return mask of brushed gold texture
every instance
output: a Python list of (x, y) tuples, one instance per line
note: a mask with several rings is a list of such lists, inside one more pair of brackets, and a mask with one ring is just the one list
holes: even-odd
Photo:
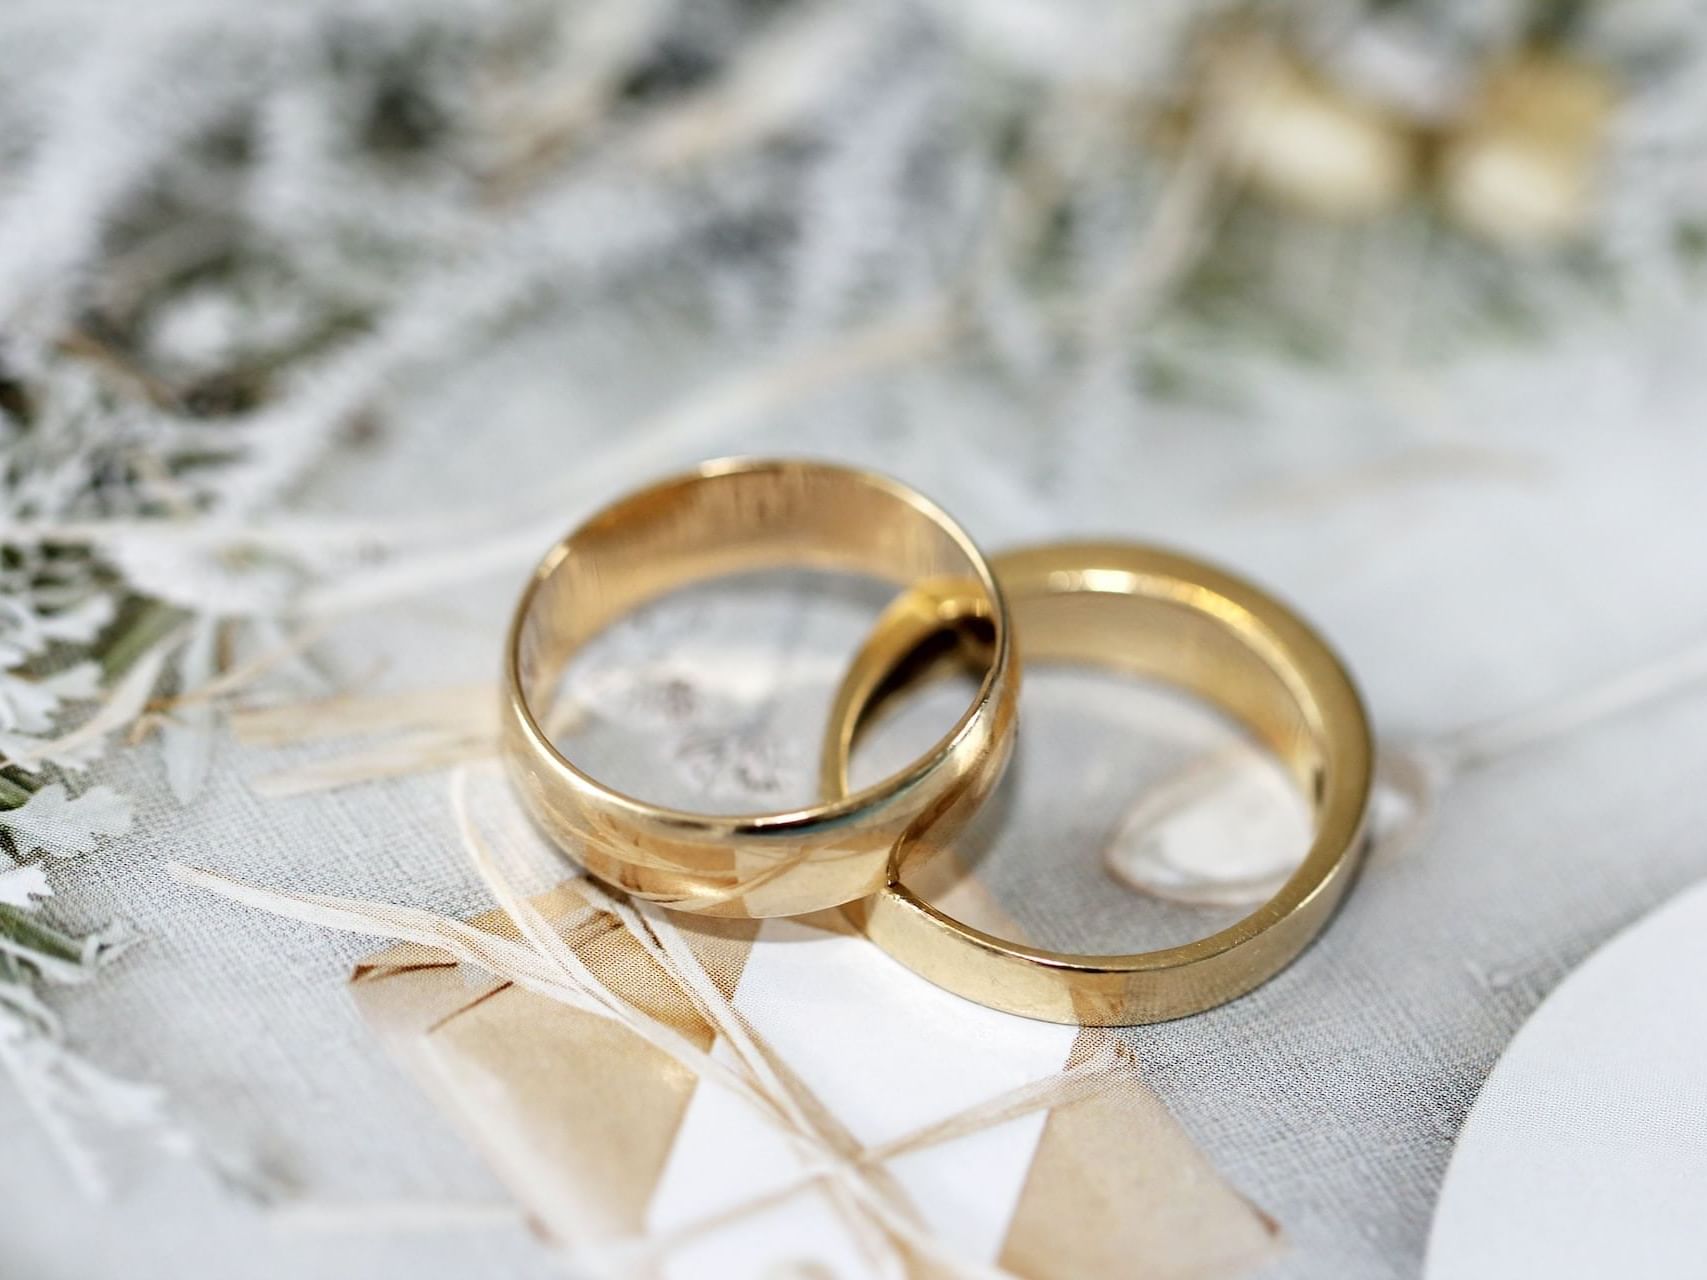
[[(630, 894), (685, 911), (730, 917), (788, 916), (838, 906), (881, 887), (892, 848), (907, 839), (951, 840), (1000, 778), (1011, 751), (1018, 675), (1011, 653), (1006, 608), (985, 559), (960, 527), (930, 501), (897, 481), (866, 471), (814, 461), (733, 459), (712, 462), (624, 497), (591, 517), (545, 553), (518, 602), (507, 641), (502, 700), (503, 751), (513, 782), (532, 816), (550, 837), (598, 878)], [(654, 805), (601, 783), (559, 751), (544, 728), (568, 662), (588, 640), (612, 622), (676, 588), (728, 575), (786, 566), (860, 573), (932, 595), (931, 582), (953, 581), (987, 623), (980, 685), (966, 713), (924, 755), (890, 777), (832, 801), (791, 811), (732, 815), (705, 814)]]
[[(1313, 809), (1315, 838), (1301, 865), (1272, 898), (1236, 923), (1190, 944), (1125, 955), (1070, 954), (1043, 950), (990, 935), (952, 918), (911, 891), (900, 879), (910, 862), (937, 847), (909, 839), (896, 846), (884, 889), (845, 910), (878, 946), (931, 982), (990, 1007), (1053, 1022), (1101, 1026), (1135, 1025), (1179, 1018), (1218, 1006), (1255, 988), (1290, 963), (1324, 927), (1352, 880), (1362, 855), (1373, 764), (1372, 737), (1359, 694), (1343, 666), (1320, 637), (1284, 605), (1253, 585), (1197, 559), (1164, 550), (1114, 541), (1042, 545), (993, 557), (992, 565), (1012, 613), (1016, 650), (1024, 663), (1092, 664), (1177, 685), (1229, 712), (1282, 760)], [(939, 666), (915, 660), (957, 619), (987, 618), (982, 595), (969, 584), (934, 582), (896, 600), (885, 613), (845, 675), (825, 731), (821, 782), (826, 797), (846, 793), (850, 752), (876, 709)]]

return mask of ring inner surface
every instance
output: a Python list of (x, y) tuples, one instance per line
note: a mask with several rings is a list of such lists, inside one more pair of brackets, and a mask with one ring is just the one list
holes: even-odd
[(1113, 669), (1180, 688), (1230, 713), (1282, 760), (1314, 811), (1326, 795), (1326, 757), (1320, 712), (1309, 692), (1278, 658), (1276, 643), (1238, 606), (1206, 588), (1187, 588), (1185, 599), (1144, 594), (1141, 584), (1137, 590), (1008, 591), (1016, 645), (1023, 661), (1073, 663)]
[[(1191, 696), (1224, 713), (1271, 752), (1292, 779), (1318, 828), (1328, 802), (1335, 745), (1311, 679), (1296, 666), (1298, 636), (1278, 634), (1234, 597), (1180, 576), (1105, 568), (1076, 571), (1049, 568), (1021, 557), (995, 561), (1011, 613), (1014, 647), (1027, 671), (1055, 665), (1090, 668), (1127, 675)], [(940, 631), (914, 637), (917, 643), (879, 671), (863, 670), (863, 692), (849, 708), (840, 766), (843, 771), (853, 744), (876, 721), (878, 708), (889, 708), (920, 683), (949, 670), (964, 670), (978, 651), (976, 644), (954, 644)], [(929, 865), (942, 850), (920, 840), (897, 847), (891, 866), (892, 883), (911, 870)], [(919, 890), (934, 899), (970, 868), (959, 858), (935, 866)], [(978, 611), (969, 599), (953, 613), (974, 620)], [(1113, 957), (1134, 952), (1118, 947), (1098, 953)], [(1222, 915), (1227, 907), (1202, 908)], [(1288, 841), (1280, 856), (1297, 847)]]
[(517, 676), (534, 723), (546, 726), (568, 662), (595, 634), (649, 602), (690, 584), (761, 570), (798, 567), (864, 575), (907, 588), (932, 579), (955, 579), (989, 610), (992, 600), (965, 545), (936, 517), (878, 481), (849, 471), (783, 462), (689, 477), (641, 492), (594, 517), (558, 548), (536, 579), (516, 637)]

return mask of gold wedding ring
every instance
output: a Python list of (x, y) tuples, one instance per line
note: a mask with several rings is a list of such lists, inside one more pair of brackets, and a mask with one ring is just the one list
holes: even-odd
[[(1362, 854), (1373, 751), (1365, 711), (1348, 674), (1323, 641), (1285, 606), (1244, 580), (1183, 555), (1116, 542), (1042, 546), (995, 557), (992, 562), (1012, 613), (1017, 647), (1024, 661), (1094, 664), (1177, 684), (1230, 712), (1285, 762), (1315, 813), (1315, 838), (1302, 863), (1273, 898), (1231, 926), (1187, 945), (1128, 955), (1064, 954), (1018, 944), (971, 928), (916, 896), (899, 879), (911, 860), (938, 847), (909, 837), (895, 847), (885, 888), (846, 910), (878, 946), (932, 983), (990, 1007), (1047, 1021), (1105, 1026), (1133, 1025), (1183, 1017), (1234, 999), (1270, 978), (1297, 956), (1323, 927), (1350, 883)], [(947, 620), (986, 616), (985, 594), (938, 582), (898, 598), (886, 612), (843, 680), (826, 734), (823, 768), (825, 795), (846, 793), (849, 753), (877, 703), (905, 687), (904, 668)]]
[[(1011, 660), (1006, 611), (990, 569), (967, 535), (935, 505), (901, 483), (866, 472), (812, 461), (736, 461), (713, 462), (633, 494), (600, 511), (556, 544), (538, 565), (518, 603), (507, 641), (502, 712), (503, 754), (525, 805), (547, 834), (599, 878), (631, 894), (688, 911), (739, 917), (785, 916), (836, 906), (872, 893), (883, 884), (892, 848), (917, 841), (949, 842), (998, 780), (1011, 750), (1018, 673)], [(876, 784), (812, 808), (752, 815), (711, 815), (656, 806), (605, 785), (564, 757), (543, 728), (569, 660), (590, 638), (615, 620), (673, 589), (725, 575), (789, 566), (854, 572), (929, 592), (931, 582), (950, 581), (988, 623), (981, 681), (972, 703), (951, 730), (916, 762)]]

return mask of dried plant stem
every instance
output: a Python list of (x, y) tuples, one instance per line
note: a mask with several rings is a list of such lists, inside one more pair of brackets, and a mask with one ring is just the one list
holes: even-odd
[(1430, 739), (1422, 748), (1449, 774), (1471, 771), (1520, 750), (1554, 740), (1653, 704), (1665, 697), (1707, 683), (1707, 644), (1698, 645), (1660, 659), (1649, 661), (1579, 691), (1534, 708), (1471, 725)]
[(279, 666), (307, 652), (322, 639), (327, 629), (324, 624), (311, 624), (288, 636), (281, 642), (240, 663), (230, 666), (206, 682), (162, 701), (154, 710), (168, 712), (222, 700), (242, 691)]
[(74, 329), (63, 335), (57, 345), (65, 353), (90, 362), (122, 392), (134, 392), (155, 408), (179, 411), (182, 407), (176, 393), (169, 384), (136, 361), (132, 356), (86, 332)]
[(709, 1083), (722, 1085), (753, 1106), (755, 1117), (777, 1129), (801, 1154), (802, 1172), (792, 1185), (654, 1238), (616, 1241), (581, 1259), (629, 1265), (658, 1259), (687, 1240), (812, 1185), (821, 1187), (849, 1211), (856, 1232), (886, 1260), (899, 1261), (910, 1254), (929, 1259), (948, 1276), (993, 1278), (1007, 1274), (999, 1268), (957, 1256), (927, 1231), (898, 1185), (881, 1171), (885, 1162), (1033, 1112), (1089, 1096), (1129, 1074), (1129, 1066), (1112, 1040), (1077, 1066), (986, 1101), (874, 1149), (863, 1148), (798, 1080), (782, 1068), (718, 987), (665, 913), (619, 900), (586, 884), (587, 909), (608, 912), (636, 939), (729, 1048), (732, 1060), (710, 1054), (600, 979), (550, 921), (512, 887), (504, 865), (517, 857), (516, 850), (491, 843), (477, 825), (466, 789), (466, 770), (453, 778), (452, 799), (458, 825), (474, 865), (520, 936), (514, 940), (421, 910), (321, 896), (268, 891), (195, 868), (170, 863), (172, 877), (271, 912), (336, 928), (411, 941), (445, 952), (526, 989), (624, 1025)]

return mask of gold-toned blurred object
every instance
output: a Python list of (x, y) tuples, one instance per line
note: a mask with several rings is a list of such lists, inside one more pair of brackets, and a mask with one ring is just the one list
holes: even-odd
[(1334, 86), (1268, 38), (1250, 34), (1235, 34), (1213, 41), (1205, 53), (1201, 110), (1213, 113), (1226, 142), (1228, 169), (1258, 195), (1291, 210), (1313, 216), (1346, 221), (1372, 217), (1398, 206), (1416, 182), (1418, 148), (1408, 123), (1379, 105), (1355, 98)]
[[(1096, 664), (1177, 684), (1229, 711), (1281, 758), (1314, 810), (1315, 838), (1303, 862), (1272, 898), (1232, 926), (1187, 945), (1128, 955), (1065, 954), (1018, 944), (970, 927), (919, 898), (901, 880), (911, 860), (931, 853), (931, 844), (910, 839), (897, 846), (883, 891), (846, 909), (873, 942), (935, 984), (993, 1008), (1048, 1021), (1106, 1026), (1158, 1022), (1202, 1011), (1248, 992), (1283, 968), (1318, 934), (1349, 885), (1362, 855), (1374, 752), (1360, 695), (1326, 643), (1284, 605), (1241, 579), (1186, 556), (1126, 543), (1082, 543), (1045, 546), (1001, 555), (992, 560), (1012, 611), (1017, 648), (1025, 660)], [(875, 707), (908, 684), (898, 678), (950, 616), (980, 616), (981, 594), (939, 584), (903, 597), (891, 606), (848, 670), (827, 727), (822, 768), (825, 795), (846, 793), (848, 757)]]
[(1491, 72), (1469, 114), (1451, 131), (1441, 156), (1440, 191), (1445, 210), (1465, 229), (1506, 246), (1551, 245), (1586, 229), (1594, 208), (1597, 171), (1618, 97), (1609, 75), (1599, 67), (1552, 53), (1534, 52)]
[[(739, 917), (794, 915), (840, 905), (881, 886), (891, 848), (909, 839), (950, 840), (998, 780), (1011, 751), (1018, 672), (1012, 661), (1006, 610), (986, 562), (959, 525), (910, 487), (868, 472), (814, 461), (717, 461), (626, 497), (590, 518), (547, 552), (521, 596), (507, 641), (502, 712), (503, 753), (524, 803), (549, 836), (600, 879), (631, 894), (687, 911)], [(545, 727), (563, 673), (574, 652), (609, 623), (677, 587), (730, 574), (790, 566), (864, 573), (908, 589), (946, 578), (962, 585), (988, 620), (982, 680), (971, 705), (948, 734), (905, 770), (833, 803), (787, 812), (726, 816), (669, 809), (617, 792), (578, 768), (557, 749)]]

